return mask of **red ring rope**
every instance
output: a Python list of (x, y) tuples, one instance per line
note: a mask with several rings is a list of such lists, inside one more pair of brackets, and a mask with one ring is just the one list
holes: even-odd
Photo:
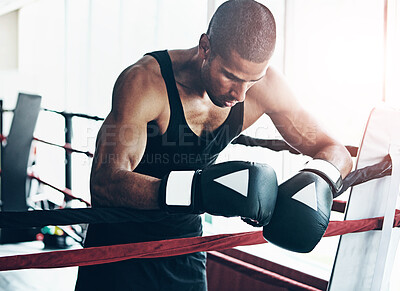
[[(262, 235), (262, 231), (249, 232), (232, 234), (223, 234), (210, 236), (174, 239), (158, 241), (125, 244), (87, 248), (76, 250), (68, 250), (34, 254), (0, 257), (0, 271), (33, 268), (53, 268), (77, 266), (83, 266), (108, 263), (135, 258), (152, 258), (173, 256), (202, 251), (218, 250), (229, 249), (238, 246), (261, 244), (266, 242)], [(360, 232), (381, 229), (384, 217), (379, 217), (352, 221), (331, 221), (324, 236), (327, 237), (337, 235), (342, 235), (351, 232)], [(396, 210), (394, 226), (400, 226), (400, 210)]]

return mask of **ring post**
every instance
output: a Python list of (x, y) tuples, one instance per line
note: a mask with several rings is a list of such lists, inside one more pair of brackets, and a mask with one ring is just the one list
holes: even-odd
[[(28, 94), (20, 93), (18, 98), (6, 144), (3, 150), (1, 191), (2, 197), (1, 211), (28, 211), (27, 198), (28, 193), (27, 176), (27, 169), (33, 135), (40, 109), (41, 96)], [(36, 235), (29, 229), (0, 229), (0, 243), (9, 243), (34, 240)]]
[(382, 230), (382, 237), (379, 246), (373, 280), (371, 290), (385, 290), (389, 288), (388, 284), (390, 281), (391, 271), (394, 263), (395, 255), (389, 255), (392, 249), (393, 254), (395, 254), (399, 243), (399, 232), (393, 228), (393, 224), (397, 200), (399, 194), (400, 178), (400, 144), (395, 145), (391, 144), (389, 152), (392, 162), (392, 173), (386, 205)]
[[(68, 189), (72, 189), (72, 161), (71, 152), (67, 151), (65, 151), (65, 187)], [(71, 145), (72, 141), (72, 115), (68, 113), (64, 113), (63, 115), (65, 119), (65, 144), (67, 144)], [(71, 200), (67, 197), (65, 197), (65, 200), (67, 201)]]
[[(0, 146), (0, 169), (2, 169), (3, 153), (3, 144), (2, 140), (3, 134), (3, 101), (4, 100), (0, 99), (0, 133), (1, 137)], [(1, 175), (0, 177), (0, 208), (2, 204), (1, 187)]]

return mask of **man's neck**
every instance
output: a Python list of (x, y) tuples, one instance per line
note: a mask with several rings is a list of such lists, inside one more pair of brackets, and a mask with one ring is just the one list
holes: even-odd
[(203, 84), (201, 77), (201, 66), (203, 61), (200, 57), (198, 53), (198, 46), (190, 49), (186, 50), (177, 51), (173, 52), (173, 63), (175, 78), (177, 83), (188, 91), (200, 97), (206, 97), (207, 95), (205, 90)]

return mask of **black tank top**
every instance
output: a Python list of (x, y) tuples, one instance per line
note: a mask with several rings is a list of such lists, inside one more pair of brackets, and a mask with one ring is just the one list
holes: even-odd
[[(135, 172), (161, 178), (172, 170), (194, 170), (202, 168), (215, 162), (218, 155), (241, 131), (243, 122), (243, 103), (238, 103), (233, 107), (224, 123), (214, 131), (200, 137), (193, 133), (185, 120), (184, 113), (173, 72), (171, 60), (167, 51), (159, 51), (148, 54), (158, 60), (167, 89), (170, 108), (170, 119), (168, 127), (164, 134), (160, 134), (156, 122), (149, 122), (147, 128), (147, 142), (144, 155)], [(153, 259), (134, 259), (110, 264), (80, 267), (77, 281), (76, 290), (119, 290), (147, 290), (180, 290), (192, 288), (194, 290), (205, 290), (206, 286), (205, 267), (205, 255), (201, 253), (194, 253), (182, 256)], [(137, 211), (143, 216), (140, 222), (136, 222), (113, 224), (97, 224), (89, 225), (85, 241), (85, 247), (109, 245), (187, 237), (202, 236), (202, 230), (201, 217), (196, 214), (167, 214), (161, 211)], [(161, 288), (158, 284), (172, 284), (170, 288)]]

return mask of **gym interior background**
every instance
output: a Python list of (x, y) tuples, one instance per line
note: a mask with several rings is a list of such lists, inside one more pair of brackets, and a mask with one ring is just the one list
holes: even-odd
[[(115, 0), (0, 0), (0, 97), (4, 103), (4, 108), (14, 108), (19, 91), (42, 95), (42, 107), (61, 111), (78, 112), (105, 117), (110, 110), (112, 87), (119, 73), (147, 52), (162, 49), (188, 48), (196, 45), (214, 11), (223, 0)], [(397, 79), (400, 74), (400, 4), (397, 0), (265, 0), (259, 1), (271, 9), (277, 21), (277, 45), (272, 64), (283, 71), (299, 99), (324, 125), (336, 138), (346, 145), (359, 145), (370, 110), (382, 100), (400, 106), (400, 83)], [(311, 254), (294, 254), (268, 245), (245, 247), (241, 249), (313, 275), (328, 280), (335, 254), (338, 237), (324, 239)], [(289, 177), (308, 159), (283, 152), (273, 153), (264, 149), (254, 148), (244, 151), (232, 144), (221, 155), (219, 160), (240, 159), (269, 163), (275, 168), (280, 182)], [(38, 143), (36, 150), (37, 160), (36, 171), (56, 186), (64, 183), (64, 151)], [(34, 136), (62, 144), (64, 140), (64, 119), (41, 111)], [(75, 119), (73, 125), (73, 147), (93, 152), (95, 139), (100, 123), (84, 119)], [(89, 201), (89, 173), (91, 160), (84, 156), (74, 155), (73, 163), (72, 191)], [(208, 216), (205, 223), (206, 233), (233, 232), (252, 229), (239, 220)], [(246, 131), (248, 135), (260, 138), (278, 138), (278, 133), (267, 116)], [(42, 189), (56, 200), (64, 198), (57, 191)], [(333, 213), (332, 219), (342, 220), (343, 214)], [(11, 119), (5, 115), (5, 135)], [(392, 284), (400, 287), (399, 278), (393, 277)]]

